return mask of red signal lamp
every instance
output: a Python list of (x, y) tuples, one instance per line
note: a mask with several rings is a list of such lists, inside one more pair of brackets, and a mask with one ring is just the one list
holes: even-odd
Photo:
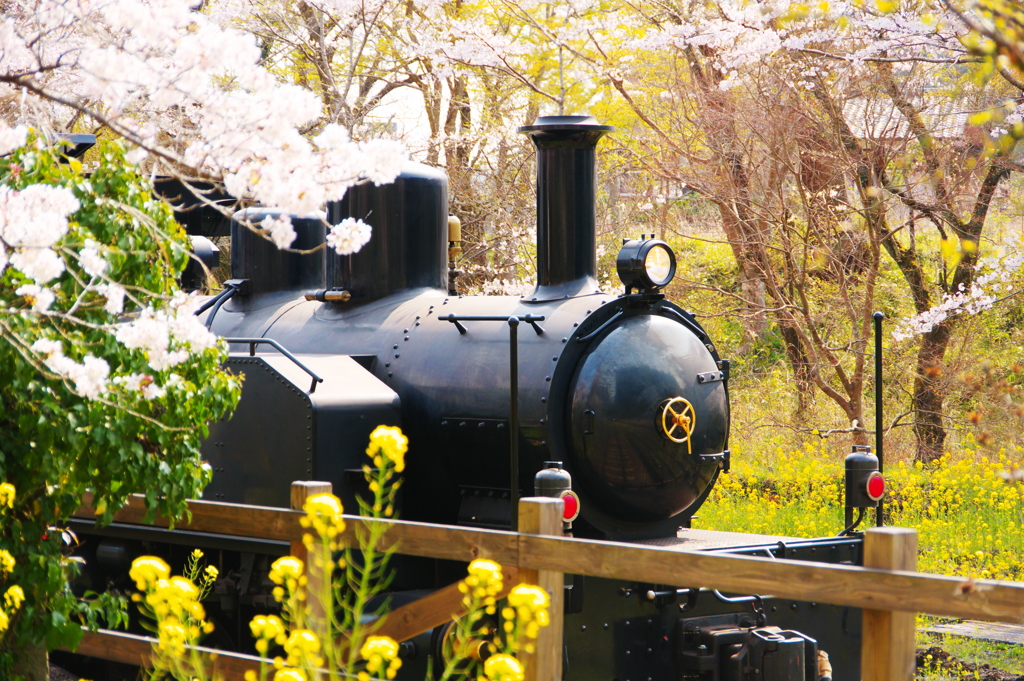
[(867, 479), (865, 485), (865, 494), (873, 501), (877, 501), (881, 499), (885, 492), (886, 487), (884, 478), (879, 472), (875, 471), (870, 474)]
[(563, 520), (566, 522), (572, 522), (579, 516), (580, 510), (580, 501), (578, 495), (571, 490), (565, 490), (561, 492), (560, 497), (563, 501)]

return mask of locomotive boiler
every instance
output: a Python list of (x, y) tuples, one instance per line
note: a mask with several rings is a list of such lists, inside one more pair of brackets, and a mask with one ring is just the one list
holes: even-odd
[[(327, 224), (358, 217), (373, 226), (372, 240), (358, 252), (344, 256), (319, 247), (327, 238), (323, 216), (291, 217), (298, 238), (287, 252), (241, 224), (279, 214), (270, 208), (250, 209), (231, 223), (231, 279), (201, 313), (209, 327), (233, 345), (228, 367), (246, 376), (235, 416), (212, 426), (202, 451), (215, 472), (205, 499), (287, 507), (291, 480), (328, 480), (349, 509), (362, 489), (364, 451), (369, 433), (379, 424), (399, 425), (410, 439), (399, 509), (402, 519), (503, 529), (514, 528), (515, 499), (532, 494), (551, 472), (572, 480), (575, 536), (796, 559), (858, 563), (862, 544), (857, 536), (804, 540), (690, 529), (691, 519), (729, 464), (729, 366), (697, 319), (662, 294), (678, 265), (669, 244), (651, 237), (627, 240), (617, 258), (623, 293), (602, 292), (596, 280), (595, 155), (599, 139), (613, 129), (585, 116), (554, 116), (519, 129), (531, 138), (537, 154), (537, 283), (528, 296), (462, 296), (449, 294), (447, 179), (439, 170), (410, 162), (389, 186), (360, 185), (326, 208)], [(812, 681), (825, 678), (818, 651), (831, 654), (837, 680), (859, 678), (860, 612), (856, 609), (662, 586), (570, 577), (566, 584), (566, 679), (617, 681), (731, 680)], [(275, 607), (259, 580), (277, 546), (237, 545), (212, 547), (236, 552), (238, 570), (217, 587), (224, 617), (240, 627), (246, 612)], [(395, 589), (418, 593), (458, 580), (464, 566), (397, 556)], [(97, 536), (96, 559), (112, 571), (132, 554), (132, 532), (115, 527)], [(421, 636), (403, 672), (415, 676), (438, 649), (436, 631)], [(195, 220), (190, 232), (224, 235), (225, 226)], [(196, 536), (162, 541), (196, 543)]]

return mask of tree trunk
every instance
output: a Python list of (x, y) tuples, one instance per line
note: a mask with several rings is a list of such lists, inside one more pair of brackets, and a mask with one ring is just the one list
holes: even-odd
[(13, 672), (15, 676), (21, 675), (28, 681), (49, 681), (49, 671), (48, 656), (45, 645), (30, 644), (25, 646), (16, 652)]
[(917, 375), (915, 379), (913, 400), (916, 418), (915, 429), (918, 445), (916, 459), (924, 462), (930, 462), (942, 456), (946, 432), (943, 427), (942, 414), (945, 390), (943, 386), (942, 361), (950, 339), (950, 327), (947, 320), (923, 335), (917, 358)]
[(779, 326), (785, 345), (786, 352), (793, 370), (796, 384), (797, 402), (797, 417), (803, 416), (809, 406), (809, 399), (813, 386), (810, 363), (806, 352), (803, 346), (798, 332), (789, 322), (779, 320)]

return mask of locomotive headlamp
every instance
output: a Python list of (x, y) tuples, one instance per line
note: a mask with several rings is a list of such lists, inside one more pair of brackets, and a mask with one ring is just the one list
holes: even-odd
[(620, 250), (616, 260), (617, 272), (629, 295), (634, 289), (644, 292), (656, 291), (670, 283), (674, 276), (676, 268), (676, 261), (674, 253), (667, 243), (661, 240), (651, 238), (645, 239), (626, 240)]

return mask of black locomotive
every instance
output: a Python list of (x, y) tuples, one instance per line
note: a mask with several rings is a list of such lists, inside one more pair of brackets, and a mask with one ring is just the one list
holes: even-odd
[[(212, 330), (234, 343), (229, 367), (246, 375), (241, 402), (232, 419), (212, 425), (203, 453), (216, 471), (206, 499), (287, 507), (291, 480), (329, 480), (348, 508), (355, 508), (368, 434), (378, 424), (399, 425), (411, 440), (400, 507), (402, 519), (509, 529), (515, 500), (547, 484), (554, 466), (570, 474), (578, 512), (572, 531), (578, 536), (829, 562), (859, 562), (862, 543), (857, 536), (803, 540), (688, 529), (691, 519), (729, 463), (729, 366), (694, 316), (666, 299), (660, 291), (675, 274), (675, 255), (662, 240), (626, 241), (616, 263), (626, 291), (621, 296), (600, 291), (596, 279), (595, 152), (599, 139), (612, 129), (587, 117), (559, 116), (522, 128), (537, 149), (537, 288), (523, 297), (449, 294), (447, 178), (427, 166), (408, 164), (393, 185), (359, 185), (327, 210), (328, 223), (359, 217), (373, 226), (371, 242), (354, 255), (341, 256), (329, 249), (306, 254), (283, 251), (237, 222), (231, 223), (231, 280), (203, 313)], [(819, 680), (819, 649), (831, 655), (835, 679), (859, 679), (859, 610), (773, 599), (768, 595), (741, 595), (576, 577), (567, 580), (565, 678), (582, 681)], [(268, 558), (286, 547), (239, 542), (210, 545), (233, 556), (217, 590), (223, 618), (241, 631), (247, 611), (274, 606), (265, 579)], [(185, 546), (201, 542), (196, 536), (155, 535), (115, 525), (93, 541), (96, 563), (111, 574), (124, 567), (141, 540)], [(463, 566), (403, 557), (394, 588), (411, 592), (442, 587), (458, 579)], [(293, 218), (297, 249), (312, 249), (326, 240), (323, 220)], [(418, 640), (418, 661), (402, 671), (419, 674), (434, 649), (438, 631)], [(218, 222), (190, 218), (190, 231), (211, 236), (226, 231)], [(274, 211), (252, 208), (247, 216), (256, 222)]]

